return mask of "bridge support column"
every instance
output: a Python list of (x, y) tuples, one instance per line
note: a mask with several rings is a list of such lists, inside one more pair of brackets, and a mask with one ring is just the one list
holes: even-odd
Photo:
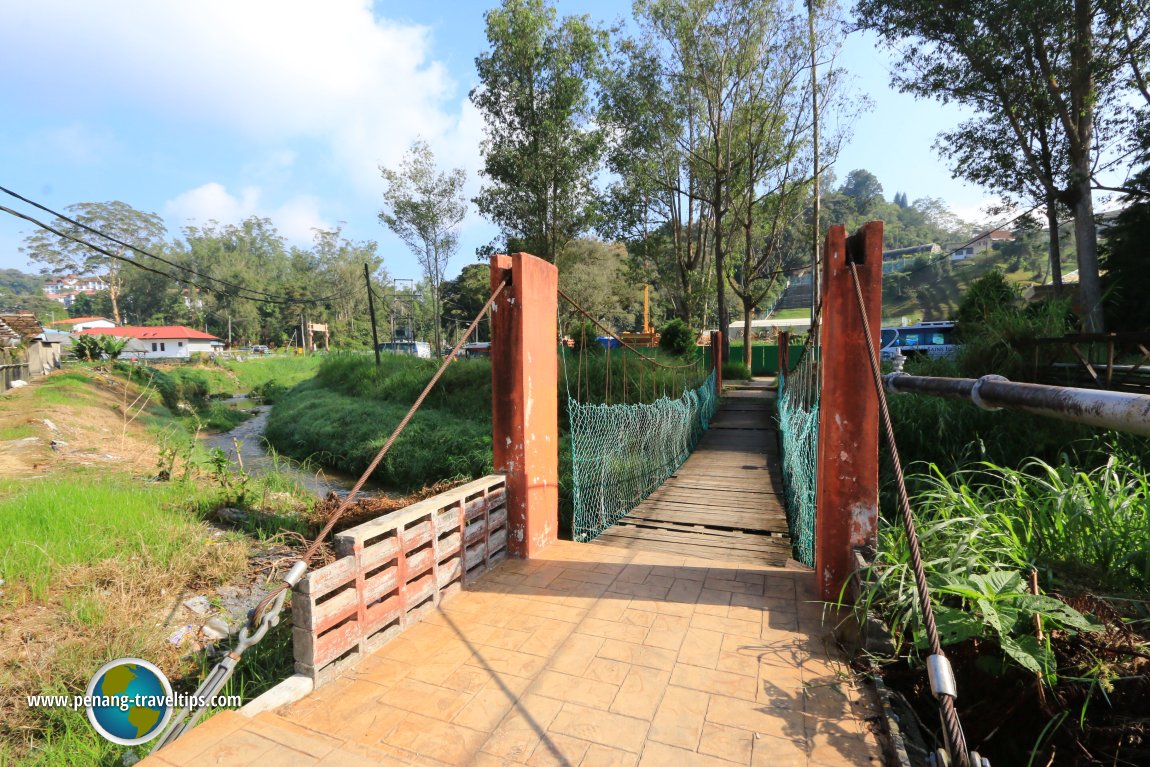
[[(877, 355), (881, 323), (882, 251), (883, 223), (879, 221), (867, 223), (849, 239), (842, 226), (831, 227), (825, 241), (821, 323), (821, 383), (816, 500), (815, 564), (821, 599), (838, 599), (843, 586), (854, 571), (853, 548), (874, 544), (878, 509), (878, 467), (879, 407), (864, 344), (871, 344)], [(855, 264), (873, 337), (866, 338), (850, 268), (852, 260)]]
[(556, 540), (558, 529), (558, 501), (557, 298), (558, 274), (556, 266), (527, 253), (494, 256), (491, 264), (491, 288), (510, 278), (510, 284), (491, 307), (493, 392), (492, 421), (494, 471), (506, 475), (509, 554), (528, 559)]

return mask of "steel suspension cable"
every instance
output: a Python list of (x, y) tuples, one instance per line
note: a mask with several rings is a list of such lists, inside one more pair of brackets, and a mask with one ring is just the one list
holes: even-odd
[[(955, 704), (956, 690), (952, 672), (943, 652), (931, 601), (922, 555), (893, 427), (878, 359), (871, 341), (872, 336), (856, 265), (853, 261), (849, 266), (865, 335), (867, 353), (874, 385), (877, 393), (880, 415), (896, 479), (900, 514), (907, 534), (914, 580), (932, 657), (928, 659), (928, 670), (932, 689), (938, 702), (948, 750), (956, 759), (960, 767), (971, 765), (971, 757)], [(942, 662), (933, 662), (936, 657)]]

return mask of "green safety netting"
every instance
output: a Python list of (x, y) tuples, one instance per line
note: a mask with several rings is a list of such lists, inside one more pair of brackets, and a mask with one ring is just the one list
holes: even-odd
[(778, 403), (779, 431), (781, 444), (782, 472), (786, 508), (794, 558), (809, 566), (814, 566), (816, 479), (819, 408), (819, 391), (815, 352), (809, 345), (805, 350), (799, 363), (788, 373), (780, 372), (781, 392)]
[(573, 466), (573, 540), (581, 542), (590, 541), (629, 512), (669, 477), (684, 462), (701, 438), (716, 410), (715, 375), (713, 370), (702, 385), (675, 399), (663, 397), (649, 404), (587, 404), (568, 398)]

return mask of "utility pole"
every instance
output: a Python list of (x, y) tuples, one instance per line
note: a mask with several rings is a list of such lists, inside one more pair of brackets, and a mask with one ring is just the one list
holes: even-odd
[(228, 349), (230, 350), (232, 346), (232, 319), (230, 315), (228, 317)]
[(377, 331), (376, 316), (374, 306), (373, 296), (368, 264), (364, 262), (364, 273), (367, 290), (372, 333), (374, 355), (377, 368), (381, 366), (381, 361)]
[(306, 313), (301, 311), (300, 330), (300, 345), (303, 349), (305, 354), (307, 352), (306, 318)]
[(813, 198), (812, 231), (811, 307), (812, 333), (816, 332), (814, 325), (819, 304), (821, 283), (819, 271), (820, 267), (820, 169), (819, 146), (819, 120), (817, 67), (816, 7), (817, 0), (807, 0), (809, 43), (810, 47), (813, 126)]

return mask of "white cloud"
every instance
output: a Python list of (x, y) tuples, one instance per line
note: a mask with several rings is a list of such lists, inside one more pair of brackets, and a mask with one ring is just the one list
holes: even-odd
[(282, 204), (270, 208), (263, 205), (264, 193), (259, 187), (250, 186), (241, 189), (236, 196), (218, 182), (211, 182), (182, 193), (166, 203), (164, 207), (165, 214), (180, 227), (188, 224), (201, 225), (213, 220), (223, 224), (236, 224), (251, 216), (269, 217), (281, 235), (295, 245), (309, 245), (313, 240), (313, 229), (331, 229), (332, 225), (321, 215), (317, 198), (304, 195), (292, 197)]
[(456, 87), (442, 65), (432, 59), (429, 28), (375, 17), (369, 0), (199, 0), (195, 2), (156, 2), (152, 0), (38, 0), (34, 3), (0, 3), (0, 68), (21, 74), (19, 80), (4, 87), (24, 93), (55, 92), (65, 83), (76, 109), (111, 108), (145, 113), (145, 117), (239, 132), (257, 143), (283, 145), (292, 140), (314, 140), (362, 190), (378, 192), (378, 164), (395, 164), (415, 136), (423, 135), (439, 153), (475, 165), (478, 144), (473, 116), (458, 111)]
[(257, 187), (248, 187), (242, 190), (239, 197), (232, 195), (221, 183), (211, 182), (183, 193), (165, 204), (165, 212), (169, 217), (177, 219), (181, 225), (191, 222), (202, 224), (212, 220), (222, 223), (236, 223), (256, 213), (258, 208), (261, 194)]

